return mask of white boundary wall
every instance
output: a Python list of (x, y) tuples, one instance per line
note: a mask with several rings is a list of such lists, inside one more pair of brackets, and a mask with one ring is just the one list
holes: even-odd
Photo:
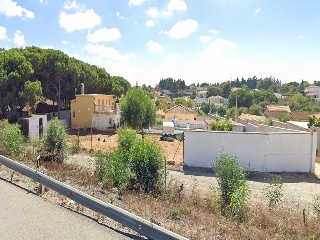
[(192, 167), (198, 167), (211, 168), (213, 164), (213, 160), (218, 154), (221, 148), (226, 152), (237, 156), (240, 163), (246, 170), (265, 172), (309, 172), (314, 173), (315, 169), (316, 148), (317, 136), (316, 132), (310, 133), (305, 132), (291, 133), (246, 133), (224, 132), (185, 131), (184, 152), (184, 165)]

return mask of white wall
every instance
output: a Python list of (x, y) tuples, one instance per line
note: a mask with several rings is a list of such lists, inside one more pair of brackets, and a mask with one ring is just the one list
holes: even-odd
[[(174, 127), (177, 128), (187, 128), (188, 122), (189, 124), (189, 128), (192, 129), (204, 129), (204, 120), (178, 120), (174, 119)], [(172, 122), (172, 120), (163, 120), (163, 122)]]
[(105, 131), (109, 128), (113, 128), (113, 127), (115, 123), (116, 127), (119, 122), (119, 115), (111, 114), (110, 115), (104, 114), (94, 114), (92, 117), (92, 127), (95, 129)]
[(223, 132), (211, 132), (189, 131), (185, 131), (184, 152), (184, 162), (186, 166), (211, 168), (213, 164), (213, 160), (218, 154), (221, 148), (226, 152), (237, 156), (241, 165), (248, 170), (263, 172), (314, 172), (315, 161), (316, 143), (317, 137), (316, 133), (305, 133), (301, 132), (297, 133), (245, 133)]

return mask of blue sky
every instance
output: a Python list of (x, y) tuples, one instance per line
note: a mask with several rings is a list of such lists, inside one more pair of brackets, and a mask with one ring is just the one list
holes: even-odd
[(112, 75), (123, 76), (133, 84), (144, 84), (154, 86), (162, 78), (184, 79), (187, 84), (207, 82), (209, 83), (222, 82), (239, 77), (266, 77), (273, 76), (284, 82), (307, 80), (311, 83), (315, 80), (320, 80), (320, 1), (316, 0), (170, 0), (105, 0), (83, 1), (37, 0), (0, 0), (0, 46), (6, 48), (33, 46), (63, 50), (70, 56), (104, 68)]

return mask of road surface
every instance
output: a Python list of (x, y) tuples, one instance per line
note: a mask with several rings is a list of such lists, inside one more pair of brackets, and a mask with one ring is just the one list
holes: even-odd
[(136, 236), (111, 229), (107, 226), (101, 224), (85, 216), (71, 211), (44, 199), (14, 184), (7, 182), (0, 178), (0, 239), (6, 240), (25, 239), (48, 239), (52, 240), (73, 239), (77, 240), (84, 239), (110, 239), (114, 240), (123, 239), (140, 239)]

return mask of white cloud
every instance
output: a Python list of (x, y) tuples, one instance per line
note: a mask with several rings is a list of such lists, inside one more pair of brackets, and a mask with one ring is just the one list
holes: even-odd
[(88, 44), (83, 48), (86, 50), (91, 54), (104, 59), (109, 59), (115, 61), (127, 61), (135, 57), (135, 54), (131, 52), (122, 55), (115, 49), (111, 47), (107, 47), (103, 45), (95, 44)]
[(162, 17), (167, 16), (172, 16), (175, 9), (176, 10), (186, 10), (187, 8), (187, 6), (184, 0), (171, 0), (167, 6), (166, 10), (160, 11), (156, 8), (155, 7), (147, 9), (147, 15), (151, 16), (152, 18), (156, 18), (162, 16)]
[(170, 30), (171, 31), (165, 31), (164, 33), (169, 35), (172, 38), (183, 38), (196, 31), (198, 25), (196, 20), (191, 19), (187, 19), (183, 21), (179, 20)]
[(259, 8), (255, 10), (255, 14), (259, 14), (261, 12), (261, 8)]
[(132, 6), (140, 5), (145, 1), (143, 0), (130, 0), (128, 3), (128, 5), (134, 5)]
[(153, 40), (149, 40), (147, 44), (146, 44), (148, 51), (152, 52), (153, 53), (158, 53), (164, 51), (164, 48), (160, 43), (152, 41)]
[(211, 33), (215, 35), (219, 32), (215, 29), (211, 29), (210, 31), (209, 29), (209, 33)]
[(95, 43), (109, 41), (113, 41), (119, 39), (121, 36), (119, 29), (115, 28), (108, 29), (106, 28), (102, 28), (98, 30), (97, 30), (92, 33), (89, 32), (87, 36), (87, 38), (88, 42)]
[(186, 10), (187, 8), (187, 6), (184, 0), (171, 0), (169, 4), (168, 3), (167, 11), (171, 13), (175, 10)]
[(13, 2), (12, 0), (0, 0), (0, 13), (2, 13), (9, 17), (17, 16), (25, 18), (35, 18), (35, 16), (34, 12), (28, 10), (22, 7), (17, 5), (17, 2)]
[(19, 30), (18, 29), (14, 35), (14, 42), (17, 46), (21, 46), (25, 45), (25, 42), (23, 33)]
[(67, 32), (72, 32), (76, 30), (90, 29), (101, 23), (101, 18), (95, 13), (93, 9), (91, 9), (84, 12), (77, 12), (73, 14), (68, 14), (64, 12), (62, 12), (59, 16), (59, 21), (60, 27), (64, 28)]
[(63, 40), (62, 43), (64, 44), (68, 44), (70, 41)]
[(0, 40), (9, 40), (6, 33), (7, 31), (5, 27), (1, 26), (0, 27)]
[(119, 19), (124, 19), (126, 18), (122, 15), (120, 15), (120, 12), (119, 14), (118, 10), (116, 14)]
[(151, 16), (153, 18), (159, 17), (161, 14), (157, 8), (149, 8), (146, 13), (147, 13), (147, 15)]
[(154, 22), (151, 18), (150, 20), (147, 20), (145, 24), (145, 26), (150, 27), (154, 26)]
[(203, 42), (210, 42), (211, 41), (211, 37), (209, 36), (208, 36), (203, 35), (199, 36), (199, 39)]
[(297, 37), (298, 38), (304, 38), (304, 34), (303, 36), (302, 34)]
[(47, 4), (48, 2), (48, 0), (40, 0), (40, 4), (41, 3)]
[(80, 7), (81, 6), (77, 4), (76, 1), (71, 1), (73, 2), (67, 1), (66, 1), (64, 5), (64, 9), (76, 9)]

